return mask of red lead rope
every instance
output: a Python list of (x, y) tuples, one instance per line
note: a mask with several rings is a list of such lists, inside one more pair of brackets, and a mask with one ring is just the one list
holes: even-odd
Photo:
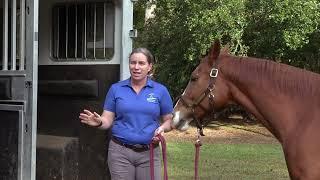
[[(158, 138), (161, 143), (162, 150), (162, 154), (164, 170), (164, 174), (163, 176), (164, 180), (168, 180), (167, 169), (167, 164), (166, 147), (166, 143), (164, 137), (162, 135), (158, 134), (156, 137)], [(154, 180), (155, 176), (154, 178), (154, 143), (156, 142), (152, 141), (150, 145), (150, 168), (151, 180)]]
[[(166, 143), (164, 138), (162, 135), (158, 134), (157, 136), (160, 142), (161, 142), (162, 152), (163, 162), (164, 170), (163, 174), (164, 172), (163, 178), (164, 176), (164, 180), (168, 180), (167, 169), (167, 164), (166, 147)], [(202, 144), (200, 138), (200, 136), (198, 136), (198, 138), (195, 144), (195, 150), (196, 150), (195, 154), (195, 158), (194, 162), (195, 164), (194, 169), (195, 173), (194, 180), (199, 180), (198, 171), (199, 161), (200, 151), (200, 147)], [(153, 141), (150, 145), (150, 168), (151, 180), (153, 180), (155, 179), (154, 174), (154, 143), (157, 143)]]
[(198, 174), (198, 166), (200, 151), (200, 147), (202, 144), (200, 140), (201, 139), (198, 139), (195, 144), (195, 151), (196, 149), (195, 156), (194, 164), (195, 162), (194, 169), (195, 174), (194, 179), (197, 180), (199, 179)]

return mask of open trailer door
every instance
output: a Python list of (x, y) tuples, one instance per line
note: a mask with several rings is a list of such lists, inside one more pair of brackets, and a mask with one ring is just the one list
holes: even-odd
[(0, 30), (1, 34), (0, 55), (1, 60), (0, 79), (0, 172), (0, 179), (11, 180), (35, 180), (36, 142), (36, 119), (37, 97), (37, 78), (38, 38), (38, 0), (2, 0), (0, 12), (1, 16), (2, 25)]

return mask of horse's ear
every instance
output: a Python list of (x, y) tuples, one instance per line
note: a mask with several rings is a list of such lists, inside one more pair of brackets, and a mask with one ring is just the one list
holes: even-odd
[(208, 55), (208, 62), (210, 66), (214, 66), (213, 65), (217, 59), (220, 53), (221, 47), (220, 42), (219, 40), (215, 40), (210, 49)]
[(226, 44), (222, 49), (220, 53), (225, 54), (230, 54), (230, 44)]

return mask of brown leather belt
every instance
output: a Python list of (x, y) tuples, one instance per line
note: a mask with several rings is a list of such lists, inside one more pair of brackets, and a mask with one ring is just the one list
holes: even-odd
[[(134, 145), (122, 143), (121, 141), (114, 137), (112, 137), (111, 140), (117, 144), (125, 147), (131, 149), (136, 152), (141, 152), (148, 151), (150, 149), (150, 145), (142, 144), (134, 144)], [(155, 144), (152, 146), (157, 147), (159, 146), (159, 144)]]

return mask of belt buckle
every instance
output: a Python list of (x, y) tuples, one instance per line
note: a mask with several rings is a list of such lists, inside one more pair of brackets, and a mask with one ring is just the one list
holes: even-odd
[(133, 149), (133, 150), (140, 151), (144, 151), (149, 149), (149, 146), (148, 145), (138, 144), (134, 144), (136, 145), (132, 145)]
[(134, 147), (139, 149), (144, 148), (148, 147), (146, 146), (148, 145), (136, 144), (132, 146), (134, 146)]

